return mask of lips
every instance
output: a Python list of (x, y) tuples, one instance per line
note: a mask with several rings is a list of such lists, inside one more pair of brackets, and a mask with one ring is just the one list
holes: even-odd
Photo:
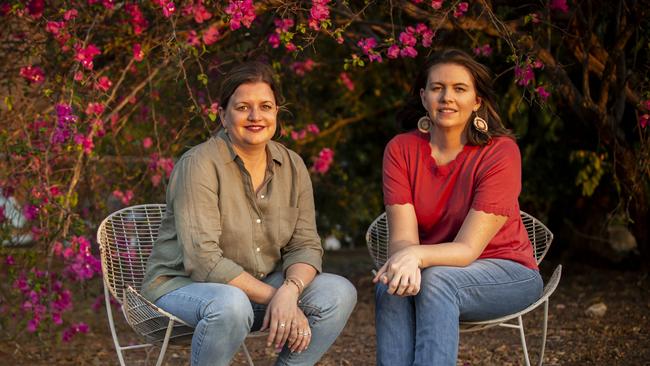
[(265, 126), (261, 125), (248, 125), (250, 126), (245, 126), (245, 129), (252, 132), (259, 132), (265, 129)]

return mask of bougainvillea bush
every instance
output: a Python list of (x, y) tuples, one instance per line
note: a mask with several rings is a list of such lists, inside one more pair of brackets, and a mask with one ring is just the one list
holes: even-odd
[(361, 243), (365, 227), (382, 210), (380, 165), (383, 146), (398, 130), (392, 125), (395, 111), (402, 106), (419, 63), (436, 49), (452, 46), (466, 50), (493, 68), (504, 118), (520, 137), (525, 166), (523, 204), (547, 219), (569, 211), (568, 221), (590, 211), (590, 202), (619, 219), (634, 235), (643, 254), (648, 252), (648, 209), (649, 189), (648, 124), (650, 112), (647, 76), (648, 42), (647, 9), (635, 1), (597, 2), (587, 0), (515, 1), (396, 0), (392, 1), (255, 1), (251, 0), (133, 1), (95, 0), (65, 1), (0, 1), (0, 122), (0, 274), (0, 321), (7, 336), (48, 331), (59, 332), (63, 341), (90, 330), (69, 315), (78, 296), (97, 297), (101, 270), (93, 234), (102, 217), (126, 205), (163, 201), (165, 186), (175, 161), (186, 149), (206, 139), (217, 128), (218, 84), (231, 65), (244, 60), (261, 59), (271, 63), (281, 77), (286, 98), (281, 141), (302, 154), (313, 175), (321, 235), (336, 237), (348, 246)]

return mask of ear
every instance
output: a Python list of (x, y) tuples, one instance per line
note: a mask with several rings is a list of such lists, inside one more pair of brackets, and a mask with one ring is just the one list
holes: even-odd
[(481, 108), (482, 104), (482, 98), (477, 96), (476, 99), (476, 103), (474, 108), (474, 112), (476, 112)]

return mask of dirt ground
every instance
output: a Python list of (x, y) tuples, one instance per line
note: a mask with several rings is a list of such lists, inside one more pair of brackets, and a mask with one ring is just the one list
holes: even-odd
[[(582, 263), (563, 263), (563, 275), (559, 287), (551, 299), (548, 338), (544, 361), (545, 365), (650, 365), (650, 281), (648, 275), (622, 269), (604, 268)], [(88, 335), (75, 337), (71, 343), (61, 343), (55, 335), (38, 338), (22, 335), (14, 340), (0, 340), (0, 365), (114, 365), (118, 364), (103, 307), (98, 313), (78, 304), (74, 320), (88, 322), (93, 330)], [(328, 253), (325, 260), (327, 271), (346, 274), (358, 288), (358, 304), (342, 334), (318, 364), (324, 366), (347, 365), (375, 365), (374, 296), (369, 274), (370, 262), (364, 249)], [(506, 328), (493, 328), (488, 330), (461, 335), (458, 365), (523, 365), (518, 331)], [(542, 309), (538, 309), (524, 318), (533, 363), (537, 363), (540, 342)], [(247, 344), (257, 365), (273, 365), (274, 355), (272, 351), (264, 347), (264, 339), (248, 339)], [(155, 349), (148, 354), (143, 350), (127, 352), (127, 363), (131, 365), (154, 365), (157, 354)], [(176, 348), (168, 350), (165, 365), (189, 365), (188, 348)], [(137, 341), (118, 312), (118, 329), (123, 343)], [(597, 303), (605, 303), (607, 310), (604, 316), (588, 316), (585, 309)], [(548, 277), (559, 262), (548, 259), (541, 267), (544, 278)], [(245, 365), (245, 359), (240, 352), (234, 360), (233, 365)]]

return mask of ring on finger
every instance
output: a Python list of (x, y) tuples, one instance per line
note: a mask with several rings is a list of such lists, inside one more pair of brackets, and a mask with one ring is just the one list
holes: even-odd
[(279, 326), (281, 328), (283, 328), (287, 325), (284, 323), (280, 323)]

